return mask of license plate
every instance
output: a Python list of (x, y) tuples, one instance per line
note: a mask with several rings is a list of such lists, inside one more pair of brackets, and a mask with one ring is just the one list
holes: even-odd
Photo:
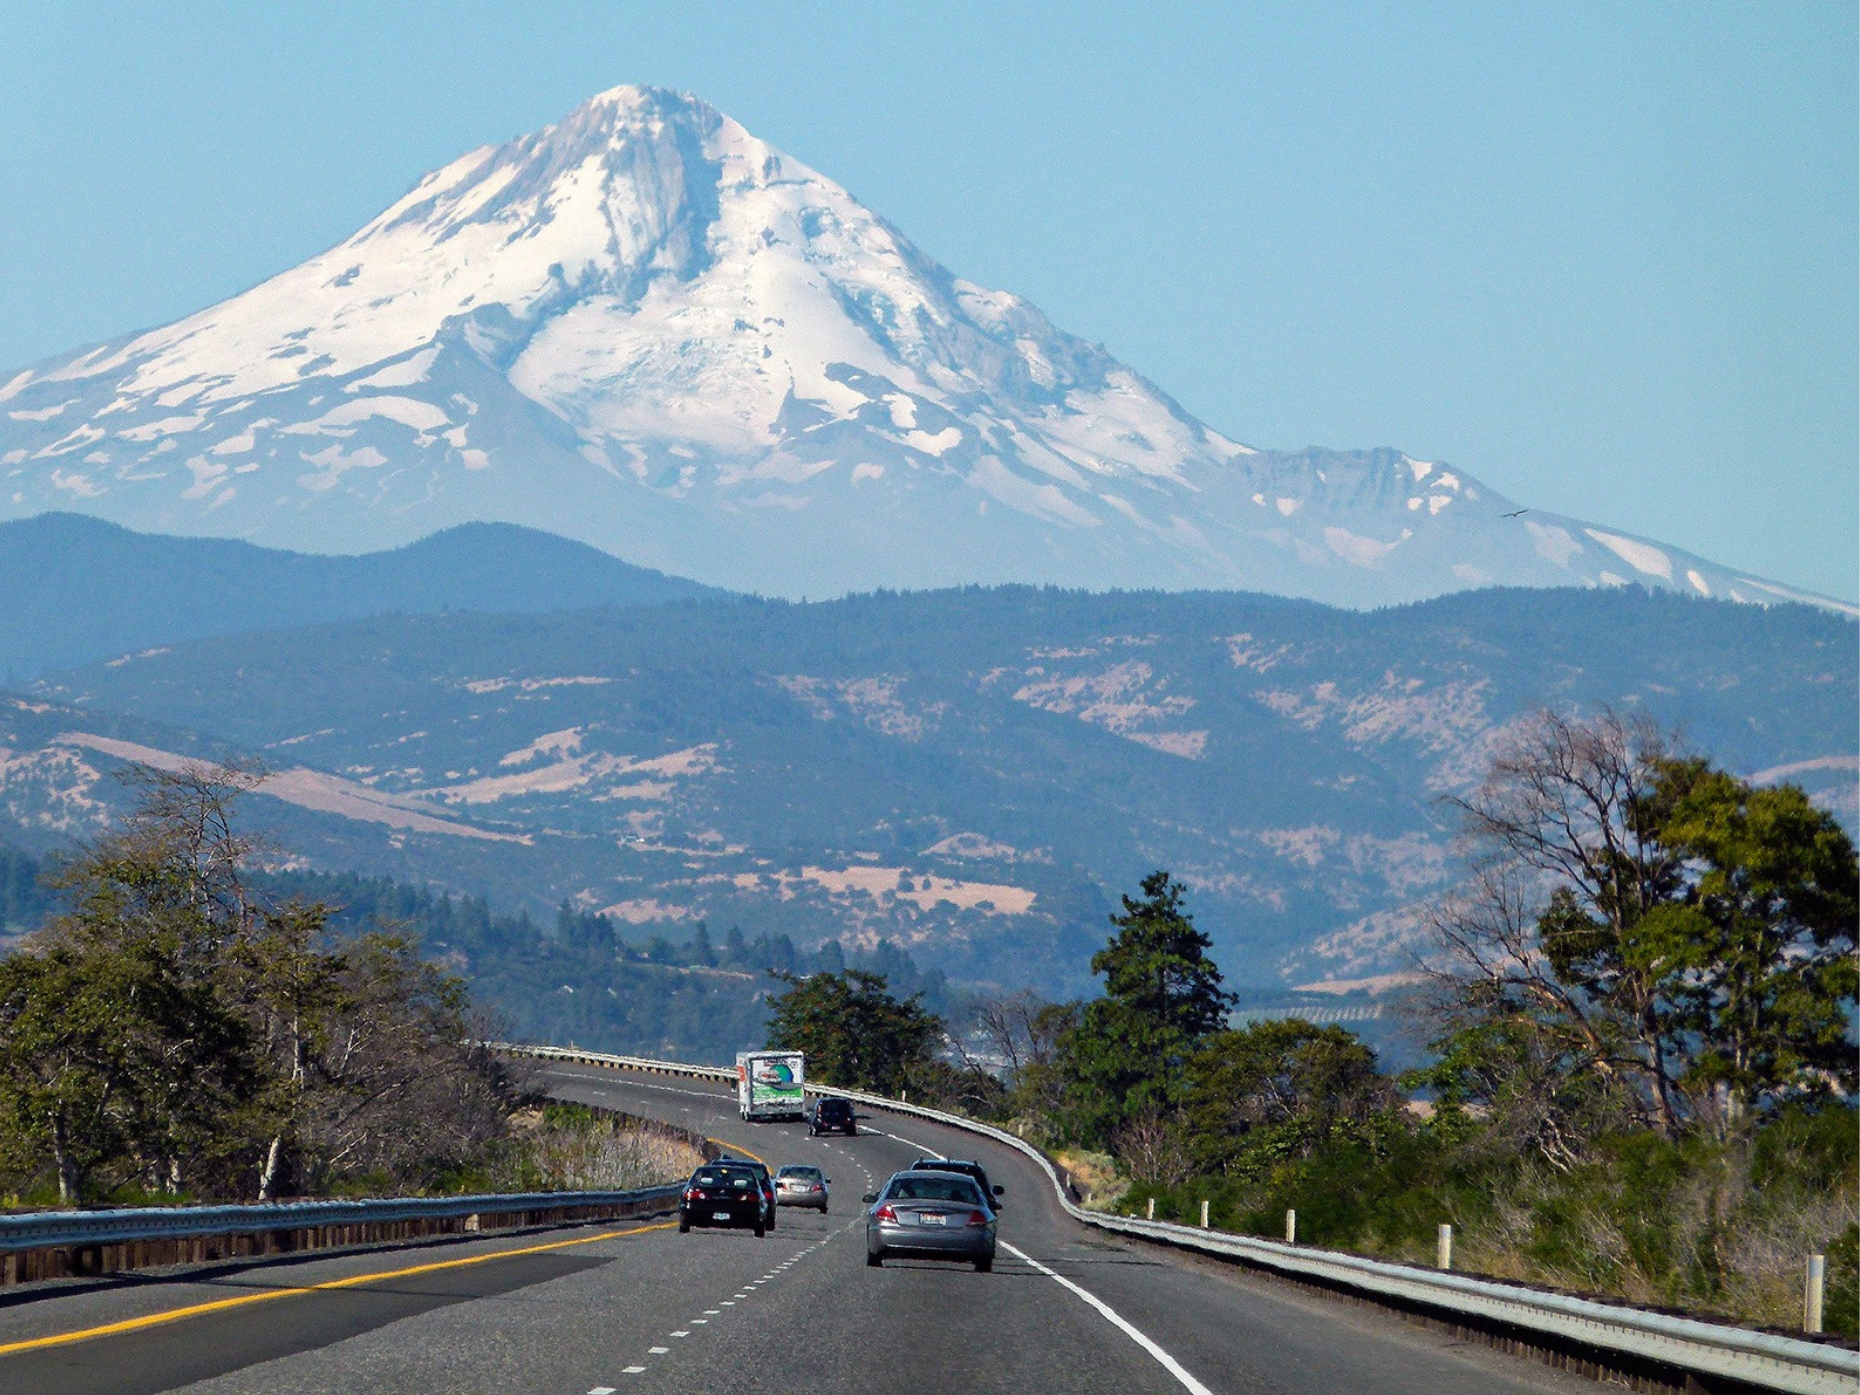
[(921, 1216), (922, 1224), (933, 1226), (942, 1226), (946, 1224), (946, 1217), (939, 1213), (926, 1213)]
[(732, 1218), (730, 1211), (715, 1211), (711, 1214), (714, 1220), (722, 1220), (726, 1221)]

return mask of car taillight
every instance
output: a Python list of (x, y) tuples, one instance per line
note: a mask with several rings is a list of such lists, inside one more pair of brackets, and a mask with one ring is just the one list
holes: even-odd
[(977, 1210), (969, 1213), (966, 1224), (970, 1226), (985, 1226), (988, 1222), (988, 1217), (981, 1211)]
[(821, 1184), (812, 1184), (809, 1189), (812, 1192), (818, 1193), (824, 1191), (824, 1186)]
[(879, 1207), (876, 1213), (876, 1218), (882, 1222), (895, 1224), (898, 1220), (897, 1213), (891, 1205), (887, 1204)]
[(700, 1201), (705, 1199), (705, 1193), (699, 1189), (691, 1188), (685, 1192), (685, 1200), (690, 1201)]

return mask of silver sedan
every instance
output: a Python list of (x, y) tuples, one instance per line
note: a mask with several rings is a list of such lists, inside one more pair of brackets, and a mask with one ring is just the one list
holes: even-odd
[(867, 1195), (867, 1265), (878, 1268), (889, 1255), (970, 1261), (980, 1273), (992, 1270), (997, 1238), (997, 1218), (973, 1179), (963, 1174), (913, 1170), (894, 1174), (880, 1192)]
[(817, 1167), (798, 1165), (781, 1167), (774, 1179), (777, 1206), (789, 1206), (815, 1208), (824, 1214), (828, 1212), (830, 1179)]

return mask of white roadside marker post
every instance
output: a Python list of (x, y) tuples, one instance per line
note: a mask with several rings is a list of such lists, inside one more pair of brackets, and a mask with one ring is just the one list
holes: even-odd
[(1205, 1199), (1201, 1202), (1200, 1215), (1200, 1220), (1201, 1228), (1206, 1229), (1210, 1228), (1210, 1202)]
[(1147, 1200), (1146, 1213), (1146, 1219), (1154, 1222), (1155, 1216), (1155, 1199), (1153, 1195)]
[(1816, 1334), (1823, 1332), (1823, 1306), (1825, 1282), (1825, 1255), (1812, 1253), (1808, 1258), (1806, 1267), (1804, 1303), (1804, 1329), (1807, 1333)]
[(1287, 1244), (1296, 1244), (1296, 1209), (1287, 1209), (1285, 1223), (1285, 1240)]
[(1436, 1265), (1439, 1270), (1450, 1270), (1452, 1266), (1453, 1237), (1451, 1224), (1441, 1224), (1438, 1229)]

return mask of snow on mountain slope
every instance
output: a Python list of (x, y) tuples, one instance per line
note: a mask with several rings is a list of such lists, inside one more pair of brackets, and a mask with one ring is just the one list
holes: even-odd
[(1053, 326), (1026, 301), (955, 278), (841, 188), (689, 95), (623, 86), (591, 99), (555, 127), (465, 155), (426, 178), (346, 242), (239, 296), (172, 325), (42, 365), (0, 383), (0, 519), (68, 508), (147, 530), (232, 536), (309, 551), (350, 552), (395, 545), (473, 519), (528, 524), (714, 584), (788, 595), (1013, 580), (1091, 586), (1246, 587), (1361, 606), (1485, 584), (1643, 584), (1760, 601), (1792, 594), (1667, 547), (1547, 514), (1505, 518), (1514, 506), (1461, 473), (1391, 451), (1274, 453), (1245, 449), (1194, 420), (1140, 375)]

